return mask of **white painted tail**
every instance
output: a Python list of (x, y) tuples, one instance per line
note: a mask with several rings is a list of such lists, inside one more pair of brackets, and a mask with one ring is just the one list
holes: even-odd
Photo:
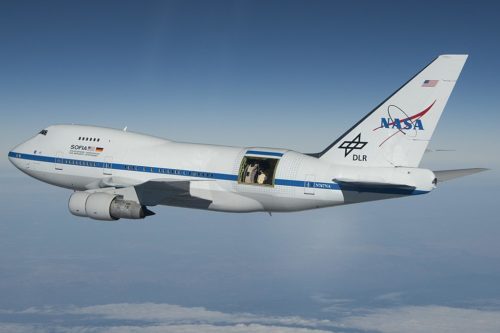
[(467, 55), (441, 55), (368, 114), (327, 148), (316, 156), (333, 164), (359, 166), (381, 167), (394, 166), (417, 167), (420, 162), (446, 104), (467, 58)]

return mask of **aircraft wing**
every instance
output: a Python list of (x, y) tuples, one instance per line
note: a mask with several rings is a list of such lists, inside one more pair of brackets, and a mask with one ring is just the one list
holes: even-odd
[(196, 208), (207, 208), (212, 202), (211, 200), (207, 200), (190, 194), (190, 187), (193, 181), (176, 181), (159, 179), (157, 180), (153, 180), (142, 183), (135, 186), (135, 190), (140, 203), (145, 206), (166, 205)]
[(123, 195), (132, 200), (137, 201), (144, 206), (166, 205), (197, 208), (207, 208), (213, 201), (192, 195), (190, 190), (192, 183), (201, 181), (206, 182), (211, 180), (189, 180), (184, 181), (161, 178), (142, 182), (135, 179), (114, 176), (102, 179), (96, 184), (92, 184), (89, 190), (100, 191), (111, 191), (117, 194)]
[(142, 182), (131, 178), (113, 176), (113, 177), (104, 178), (100, 180), (97, 184), (92, 184), (92, 189), (93, 187), (102, 188), (111, 188), (109, 187), (118, 188), (124, 188), (137, 185), (141, 183)]

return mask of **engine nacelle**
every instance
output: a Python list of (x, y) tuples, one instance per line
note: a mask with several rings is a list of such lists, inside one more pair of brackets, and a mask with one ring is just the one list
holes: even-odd
[(131, 219), (141, 219), (147, 216), (155, 214), (145, 207), (134, 201), (122, 200), (118, 195), (104, 192), (88, 193), (90, 192), (74, 192), (70, 197), (68, 205), (70, 212), (74, 215), (84, 217), (88, 217), (99, 220), (112, 221), (122, 218)]
[(115, 217), (111, 215), (110, 208), (112, 202), (116, 199), (116, 195), (114, 195), (102, 192), (93, 193), (88, 196), (85, 206), (86, 213), (88, 217), (99, 220), (105, 220), (107, 221), (116, 220), (120, 217)]
[(141, 205), (134, 201), (129, 201), (117, 199), (115, 198), (111, 203), (109, 210), (111, 216), (120, 218), (133, 219), (141, 219), (147, 216), (154, 214), (145, 207)]
[(74, 192), (70, 197), (68, 204), (69, 211), (74, 215), (82, 217), (87, 217), (87, 215), (85, 207), (88, 196), (89, 197), (90, 193), (86, 192)]

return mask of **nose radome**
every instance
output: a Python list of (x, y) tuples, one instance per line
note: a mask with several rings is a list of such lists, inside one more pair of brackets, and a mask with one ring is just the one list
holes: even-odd
[(8, 154), (9, 161), (13, 164), (14, 164), (14, 152), (12, 151), (11, 150)]
[(20, 167), (19, 158), (15, 157), (17, 156), (17, 154), (14, 149), (13, 150), (9, 152), (8, 156), (9, 160), (15, 167), (19, 169)]
[(21, 169), (21, 155), (24, 153), (28, 153), (24, 150), (26, 150), (26, 142), (23, 142), (15, 147), (11, 149), (11, 150), (8, 155), (9, 159), (9, 160), (16, 168)]

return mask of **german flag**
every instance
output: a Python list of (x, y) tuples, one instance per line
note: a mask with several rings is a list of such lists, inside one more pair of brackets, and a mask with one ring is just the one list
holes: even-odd
[(95, 151), (98, 152), (103, 152), (104, 148), (100, 147), (96, 147)]

